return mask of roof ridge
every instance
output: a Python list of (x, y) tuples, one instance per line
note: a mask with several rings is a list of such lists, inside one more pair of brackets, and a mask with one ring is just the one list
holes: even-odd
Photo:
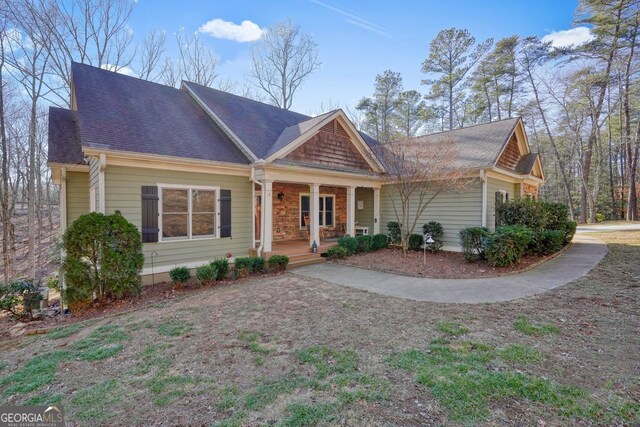
[(80, 66), (94, 69), (103, 72), (107, 73), (116, 74), (117, 76), (139, 81), (148, 84), (162, 87), (167, 89), (171, 89), (177, 91), (181, 91), (180, 89), (172, 86), (148, 80), (142, 78), (137, 76), (130, 75), (107, 69), (88, 64), (77, 62), (72, 61), (72, 72), (74, 66)]
[[(217, 92), (237, 98), (259, 104), (276, 109), (284, 111), (308, 118), (313, 118), (313, 117), (296, 111), (290, 110), (285, 109), (266, 102), (260, 101), (218, 89), (212, 87), (206, 86), (193, 82), (185, 80), (182, 80), (182, 84), (192, 85), (200, 87), (207, 90), (211, 90)], [(303, 120), (305, 121), (309, 119)]]
[(453, 129), (435, 132), (415, 137), (414, 139), (417, 139), (450, 132), (454, 132), (458, 131), (465, 130), (476, 127), (490, 125), (511, 120), (518, 120), (522, 118), (518, 116), (519, 117), (513, 117), (487, 122), (482, 123), (478, 123), (468, 126), (460, 128)]

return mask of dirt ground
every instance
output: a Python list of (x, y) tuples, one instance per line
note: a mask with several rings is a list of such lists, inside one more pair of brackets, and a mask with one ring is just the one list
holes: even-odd
[[(57, 271), (59, 260), (59, 256), (56, 252), (56, 239), (58, 239), (59, 229), (59, 211), (54, 207), (51, 212), (51, 223), (47, 213), (43, 210), (42, 227), (38, 231), (36, 238), (36, 249), (37, 263), (38, 267), (36, 273), (37, 278), (45, 278)], [(13, 277), (18, 278), (24, 278), (29, 276), (28, 249), (28, 217), (26, 212), (15, 214), (13, 218), (16, 251), (13, 257)], [(0, 223), (0, 249), (2, 245), (2, 226)], [(0, 261), (0, 278), (3, 274), (3, 266)]]
[[(3, 340), (0, 344), (0, 402), (6, 404), (55, 402), (64, 406), (68, 419), (80, 425), (290, 425), (407, 426), (468, 424), (529, 426), (564, 425), (631, 425), (640, 422), (640, 321), (640, 232), (593, 234), (609, 242), (609, 255), (588, 276), (543, 294), (506, 303), (471, 305), (416, 302), (378, 295), (301, 277), (293, 273), (250, 279), (238, 284), (203, 289), (110, 316), (86, 320), (48, 334)], [(423, 380), (424, 371), (401, 370), (388, 360), (399, 352), (414, 351), (415, 360), (428, 360), (445, 345), (452, 358), (466, 347), (501, 349), (515, 344), (539, 355), (528, 363), (489, 361), (481, 358), (457, 368), (485, 363), (488, 374), (512, 371), (511, 379), (536, 378), (522, 393), (495, 393), (499, 386), (492, 384), (484, 413), (473, 418), (458, 418), (450, 403), (475, 404), (467, 387), (453, 397), (442, 394), (448, 377)], [(550, 384), (558, 384), (559, 396), (575, 396), (606, 408), (577, 414), (563, 412), (563, 402), (543, 397)], [(535, 324), (550, 324), (556, 332), (528, 335), (513, 326), (524, 316)], [(453, 333), (448, 323), (465, 326)], [(467, 370), (468, 379), (477, 374)]]
[(425, 257), (424, 251), (409, 251), (407, 257), (403, 257), (401, 249), (395, 248), (387, 248), (372, 252), (356, 254), (340, 260), (331, 261), (340, 264), (411, 276), (438, 278), (460, 278), (493, 277), (525, 270), (532, 266), (542, 262), (549, 258), (535, 255), (524, 255), (517, 264), (505, 267), (493, 267), (485, 260), (470, 263), (465, 261), (462, 253), (444, 251), (433, 253), (427, 252)]

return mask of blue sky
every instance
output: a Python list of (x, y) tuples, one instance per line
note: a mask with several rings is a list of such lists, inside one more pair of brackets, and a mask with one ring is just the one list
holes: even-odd
[[(491, 37), (497, 39), (514, 34), (543, 36), (572, 28), (576, 2), (559, 0), (461, 1), (365, 1), (311, 0), (255, 1), (138, 0), (130, 24), (136, 36), (141, 38), (151, 29), (164, 29), (167, 33), (169, 54), (173, 48), (174, 33), (181, 28), (190, 33), (197, 31), (204, 24), (215, 19), (231, 22), (238, 25), (247, 20), (261, 28), (268, 27), (289, 17), (306, 32), (310, 33), (319, 46), (319, 55), (322, 66), (307, 81), (298, 93), (292, 109), (305, 113), (312, 113), (322, 103), (338, 103), (342, 106), (354, 106), (359, 99), (372, 93), (375, 75), (387, 69), (402, 72), (405, 89), (415, 89), (423, 93), (428, 89), (419, 82), (425, 77), (419, 70), (428, 52), (428, 44), (441, 29), (450, 27), (467, 28), (479, 41)], [(219, 58), (221, 77), (244, 82), (249, 74), (251, 42), (240, 42), (214, 37), (204, 32), (201, 37)]]

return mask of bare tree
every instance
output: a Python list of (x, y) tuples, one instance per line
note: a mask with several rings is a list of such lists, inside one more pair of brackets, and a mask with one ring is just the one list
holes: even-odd
[(400, 138), (392, 140), (381, 148), (381, 153), (388, 170), (388, 182), (391, 186), (390, 199), (396, 219), (401, 225), (401, 244), (403, 252), (403, 257), (407, 255), (410, 236), (414, 231), (423, 214), (438, 195), (448, 191), (462, 190), (470, 181), (464, 178), (465, 170), (457, 166), (458, 152), (456, 142), (452, 140), (438, 141), (432, 140), (426, 137), (412, 139)]
[(139, 59), (138, 69), (136, 71), (137, 75), (144, 80), (157, 81), (161, 74), (162, 70), (158, 70), (163, 55), (166, 49), (166, 33), (162, 30), (156, 30), (148, 33), (145, 38), (136, 55)]
[(176, 35), (179, 51), (179, 67), (181, 78), (188, 81), (204, 86), (211, 87), (218, 76), (216, 69), (217, 67), (217, 59), (213, 52), (203, 44), (197, 33), (189, 37), (184, 30), (180, 30)]
[(0, 18), (0, 135), (1, 153), (0, 176), (1, 180), (0, 195), (0, 218), (2, 221), (2, 242), (3, 264), (3, 278), (5, 283), (8, 283), (11, 275), (10, 237), (12, 233), (13, 225), (11, 217), (10, 204), (11, 193), (9, 183), (9, 175), (8, 140), (5, 123), (5, 88), (8, 84), (5, 80), (3, 74), (5, 66), (5, 46), (7, 37), (8, 25), (6, 15)]
[(11, 67), (13, 76), (23, 89), (29, 101), (29, 149), (27, 190), (28, 210), (28, 236), (29, 276), (35, 279), (37, 270), (37, 260), (35, 247), (36, 233), (36, 211), (37, 193), (36, 170), (38, 111), (39, 102), (51, 91), (46, 84), (46, 77), (51, 56), (50, 41), (47, 33), (42, 33), (36, 16), (29, 7), (16, 3), (10, 10), (10, 19), (16, 28), (8, 39), (8, 49), (6, 53), (7, 62)]
[(300, 86), (309, 76), (315, 70), (321, 65), (318, 59), (318, 47), (310, 35), (301, 32), (300, 27), (289, 21), (279, 23), (265, 31), (262, 41), (252, 50), (252, 75), (255, 85), (266, 92), (271, 102), (283, 109), (290, 109), (296, 92)]

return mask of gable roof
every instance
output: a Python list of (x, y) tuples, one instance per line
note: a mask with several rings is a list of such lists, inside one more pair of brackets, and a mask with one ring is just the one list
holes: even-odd
[(520, 120), (518, 117), (501, 120), (432, 134), (416, 138), (416, 143), (439, 143), (451, 141), (456, 143), (457, 157), (452, 165), (453, 168), (469, 169), (493, 167)]
[(84, 157), (78, 133), (77, 120), (77, 115), (75, 111), (54, 107), (49, 107), (48, 146), (48, 161), (54, 163), (77, 164), (84, 164)]
[(287, 128), (308, 121), (311, 117), (250, 99), (190, 82), (183, 82), (197, 97), (203, 101), (207, 108), (211, 110), (247, 147), (257, 158), (262, 159), (266, 157), (271, 148), (276, 142), (283, 131)]
[(196, 103), (191, 96), (183, 91), (170, 87), (86, 65), (72, 63), (72, 74), (81, 142), (84, 146), (132, 152), (245, 164), (250, 162), (227, 136)]
[(523, 175), (528, 175), (532, 173), (535, 163), (538, 157), (538, 153), (529, 153), (523, 156), (522, 156), (515, 168), (516, 172)]
[(335, 111), (331, 111), (285, 128), (266, 154), (265, 157), (268, 157), (274, 154), (281, 149), (285, 147), (301, 136), (310, 131), (312, 128), (321, 123), (330, 116), (334, 114)]

